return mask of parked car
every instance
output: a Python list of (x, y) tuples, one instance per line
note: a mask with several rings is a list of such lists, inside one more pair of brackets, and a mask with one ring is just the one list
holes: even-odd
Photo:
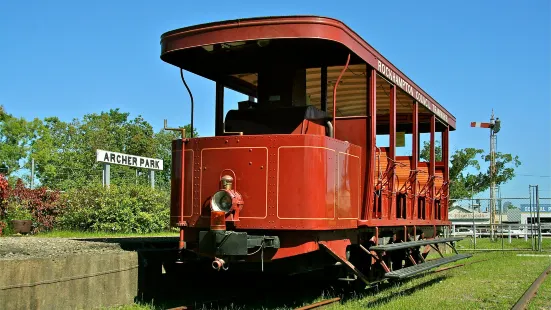
[(473, 232), (472, 228), (464, 227), (458, 227), (452, 234), (452, 236), (473, 236)]

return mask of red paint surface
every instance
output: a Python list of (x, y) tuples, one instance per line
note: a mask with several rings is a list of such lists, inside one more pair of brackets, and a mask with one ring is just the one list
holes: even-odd
[[(336, 150), (313, 146), (283, 146), (278, 149), (278, 161), (279, 165), (277, 189), (277, 216), (281, 219), (334, 219), (336, 210), (336, 194), (335, 190), (336, 174), (335, 164), (337, 155)], [(285, 167), (294, 167), (294, 169), (286, 169)], [(305, 205), (315, 206), (317, 207), (305, 207)]]
[(337, 158), (338, 162), (337, 186), (336, 187), (338, 193), (337, 206), (337, 219), (352, 219), (356, 220), (360, 216), (361, 199), (361, 166), (360, 157), (348, 154), (339, 153)]
[(203, 204), (200, 210), (201, 216), (210, 217), (210, 206), (208, 203), (214, 193), (220, 189), (219, 181), (222, 176), (228, 174), (234, 178), (233, 189), (240, 193), (244, 201), (244, 206), (239, 215), (240, 219), (251, 217), (260, 218), (264, 218), (267, 216), (268, 168), (268, 149), (265, 147), (231, 147), (225, 148), (204, 148), (200, 150), (201, 158), (201, 172), (199, 176), (200, 186), (200, 200)]
[[(349, 177), (353, 179), (353, 183), (359, 183), (361, 186), (352, 188), (349, 185), (350, 181), (346, 180), (346, 175), (341, 174), (339, 178), (340, 190), (341, 193), (339, 201), (339, 205), (344, 209), (344, 204), (349, 204), (351, 212), (358, 211), (354, 213), (358, 219), (360, 218), (362, 207), (366, 201), (362, 198), (367, 196), (367, 188), (365, 183), (368, 170), (366, 163), (367, 153), (366, 154), (368, 140), (367, 139), (367, 118), (352, 118), (346, 119), (340, 118), (336, 120), (339, 130), (336, 134), (336, 139), (344, 140), (361, 147), (361, 157), (349, 157), (340, 156), (340, 165), (346, 165), (351, 166), (347, 169), (339, 168), (339, 171), (352, 171)], [(346, 216), (343, 211), (341, 218)], [(342, 199), (348, 196), (347, 201)]]
[(298, 244), (286, 245), (282, 244), (281, 248), (277, 250), (275, 254), (271, 258), (272, 260), (285, 258), (308, 253), (313, 252), (319, 250), (319, 246), (317, 242), (313, 241), (308, 241), (306, 240)]
[(346, 249), (351, 243), (349, 239), (345, 239), (343, 240), (339, 240), (323, 241), (319, 242), (325, 245), (332, 251), (341, 259), (345, 261), (347, 261), (346, 253)]
[(366, 125), (367, 129), (367, 139), (365, 163), (367, 170), (366, 174), (363, 178), (364, 184), (363, 188), (366, 192), (364, 195), (365, 199), (363, 201), (363, 220), (370, 220), (373, 215), (371, 208), (374, 201), (375, 195), (373, 190), (375, 182), (374, 179), (376, 147), (376, 125), (377, 121), (376, 104), (377, 73), (375, 69), (371, 69), (368, 81), (369, 96), (368, 99), (368, 112), (369, 118)]
[[(317, 230), (355, 228), (360, 219), (360, 211), (366, 207), (373, 212), (373, 203), (362, 202), (366, 170), (365, 165), (365, 149), (353, 144), (322, 136), (308, 135), (271, 135), (267, 136), (235, 136), (191, 139), (186, 149), (186, 203), (184, 209), (184, 217), (191, 227), (208, 227), (210, 210), (209, 199), (219, 188), (220, 177), (226, 173), (235, 178), (235, 188), (244, 198), (244, 207), (240, 214), (240, 221), (235, 224), (237, 228), (279, 229), (288, 230), (313, 229)], [(403, 225), (425, 225), (435, 223), (447, 224), (440, 221), (431, 222), (416, 219), (411, 202), (407, 206), (407, 219), (391, 219), (388, 193), (383, 196), (382, 218), (378, 219), (379, 214), (373, 213), (371, 223), (376, 226)], [(340, 120), (340, 133), (349, 137), (338, 137), (360, 143), (365, 137), (365, 131), (354, 128), (365, 129), (365, 119)], [(420, 162), (417, 167), (424, 172), (418, 176), (416, 190), (421, 189), (428, 181), (430, 163)], [(172, 192), (172, 224), (176, 224), (179, 208), (178, 190)], [(179, 175), (179, 143), (175, 142), (173, 174)], [(380, 165), (382, 172), (387, 164), (386, 149), (382, 148)], [(434, 171), (436, 175), (443, 176), (445, 170), (443, 165)], [(396, 158), (401, 162), (410, 162), (412, 157), (401, 156)], [(179, 177), (174, 177), (173, 188), (179, 188)], [(435, 190), (439, 190), (443, 180), (436, 179)], [(396, 169), (399, 177), (406, 173), (399, 169), (409, 169), (409, 167)], [(426, 203), (426, 216), (431, 214), (430, 204)], [(442, 207), (443, 214), (448, 211), (445, 203)], [(398, 186), (405, 182), (401, 177)], [(425, 196), (430, 199), (430, 189)], [(379, 176), (376, 169), (375, 180)]]
[[(175, 140), (171, 143), (173, 148), (172, 155), (173, 163), (177, 163), (177, 165), (173, 164), (171, 174), (171, 213), (173, 217), (179, 215), (180, 209), (180, 199), (179, 190), (181, 182), (181, 159), (181, 149), (182, 145), (181, 140)], [(192, 210), (191, 206), (193, 199), (193, 187), (190, 186), (194, 175), (193, 166), (194, 165), (193, 150), (189, 149), (186, 149), (185, 154), (185, 161), (186, 165), (185, 170), (186, 179), (185, 188), (185, 192), (184, 199), (185, 197), (184, 210), (184, 217), (188, 217), (192, 215)]]
[[(265, 136), (238, 136), (199, 138), (191, 139), (186, 148), (194, 151), (194, 162), (186, 161), (186, 166), (195, 168), (186, 169), (186, 189), (193, 189), (193, 205), (190, 195), (186, 196), (185, 217), (191, 227), (208, 227), (209, 199), (219, 188), (220, 177), (227, 172), (235, 174), (235, 188), (243, 197), (244, 205), (240, 215), (240, 221), (235, 223), (236, 228), (275, 229), (293, 230), (302, 229), (311, 229), (315, 230), (356, 228), (359, 207), (361, 154), (361, 149), (355, 145), (324, 136), (312, 135), (269, 135)], [(172, 223), (176, 220), (178, 193), (173, 190)], [(178, 173), (180, 162), (175, 158), (173, 162), (174, 171)], [(178, 188), (180, 179), (174, 178), (173, 188)], [(173, 145), (178, 149), (178, 142)]]
[(200, 25), (179, 29), (163, 34), (161, 38), (161, 56), (183, 49), (206, 45), (228, 42), (264, 39), (293, 38), (311, 38), (334, 41), (342, 44), (361, 58), (373, 68), (378, 70), (378, 60), (397, 74), (415, 90), (425, 97), (448, 117), (448, 124), (454, 129), (456, 125), (456, 119), (435, 100), (426, 93), (403, 73), (393, 65), (389, 61), (346, 25), (338, 20), (329, 18), (307, 16), (309, 17), (272, 17), (248, 19), (243, 19), (232, 21), (226, 21), (209, 24)]

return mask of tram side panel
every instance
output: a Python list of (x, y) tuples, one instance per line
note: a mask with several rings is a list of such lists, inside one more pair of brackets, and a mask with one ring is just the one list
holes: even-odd
[[(231, 223), (236, 229), (247, 230), (267, 229), (272, 230), (317, 230), (356, 229), (361, 205), (361, 148), (350, 143), (319, 135), (268, 135), (266, 136), (234, 136), (201, 138), (191, 139), (185, 146), (184, 219), (188, 228), (208, 229), (210, 225), (210, 199), (215, 192), (220, 189), (220, 178), (228, 173), (235, 181), (235, 190), (243, 196), (244, 204), (239, 216), (239, 220)], [(176, 225), (180, 216), (180, 193), (181, 141), (173, 143), (173, 171), (171, 203), (171, 224)]]

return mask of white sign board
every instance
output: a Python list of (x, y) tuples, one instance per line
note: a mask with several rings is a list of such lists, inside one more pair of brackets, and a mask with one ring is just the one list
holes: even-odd
[(96, 154), (96, 161), (105, 163), (122, 165), (153, 170), (163, 171), (163, 160), (132, 155), (125, 154), (114, 152), (102, 150), (97, 149)]
[(473, 213), (449, 213), (448, 215), (448, 219), (474, 219), (472, 218), (479, 219), (487, 219), (490, 217), (489, 214), (483, 213), (475, 213), (473, 217)]

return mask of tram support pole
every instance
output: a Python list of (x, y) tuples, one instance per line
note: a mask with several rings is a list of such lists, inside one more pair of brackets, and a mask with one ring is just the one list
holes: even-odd
[(373, 211), (368, 207), (375, 201), (374, 182), (374, 175), (376, 167), (375, 161), (376, 137), (376, 129), (377, 131), (376, 122), (376, 107), (377, 73), (375, 69), (371, 68), (368, 81), (369, 99), (368, 110), (369, 115), (367, 127), (369, 128), (367, 133), (368, 137), (367, 159), (368, 161), (367, 165), (366, 180), (367, 201), (364, 204), (364, 219), (371, 220)]
[(413, 180), (412, 191), (412, 195), (413, 197), (411, 207), (413, 208), (412, 215), (412, 220), (417, 220), (419, 217), (418, 211), (417, 186), (417, 177), (418, 173), (416, 173), (418, 168), (419, 156), (419, 143), (418, 118), (418, 103), (414, 99), (413, 103), (412, 120), (413, 118), (412, 127), (412, 166), (411, 168), (415, 173)]
[[(392, 162), (387, 163), (390, 165), (396, 161), (396, 94), (396, 85), (391, 84), (390, 89), (390, 111), (389, 134), (389, 152), (388, 156)], [(388, 209), (388, 219), (393, 220), (397, 218), (396, 205), (396, 187), (399, 185), (395, 183), (396, 167), (394, 164), (390, 177), (389, 184), (390, 196), (388, 200)]]
[(436, 117), (433, 113), (430, 118), (430, 157), (429, 172), (430, 188), (428, 189), (430, 193), (428, 203), (429, 219), (434, 220), (435, 218), (435, 202), (434, 198), (435, 192), (435, 179), (434, 181), (435, 173), (435, 139), (436, 121)]

